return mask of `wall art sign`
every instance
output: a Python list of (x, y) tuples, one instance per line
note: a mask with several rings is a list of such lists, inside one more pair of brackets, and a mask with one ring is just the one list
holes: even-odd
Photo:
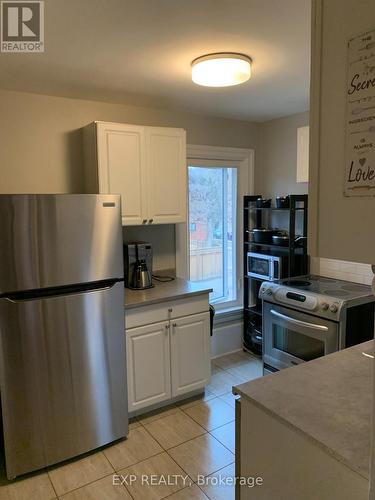
[(346, 97), (346, 115), (345, 196), (375, 196), (375, 30), (351, 39), (348, 44), (348, 67)]

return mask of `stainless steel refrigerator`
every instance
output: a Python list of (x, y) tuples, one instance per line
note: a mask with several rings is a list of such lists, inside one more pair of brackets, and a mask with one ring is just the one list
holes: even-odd
[(11, 478), (73, 457), (126, 436), (128, 432), (127, 406), (122, 237), (120, 213), (120, 197), (116, 195), (0, 195), (0, 381), (2, 416), (7, 477)]

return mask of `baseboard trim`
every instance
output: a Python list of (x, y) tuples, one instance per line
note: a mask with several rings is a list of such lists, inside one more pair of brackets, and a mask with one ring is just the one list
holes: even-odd
[(224, 356), (231, 354), (238, 353), (236, 352), (241, 352), (244, 350), (242, 349), (235, 349), (237, 350), (230, 351), (223, 354), (218, 355), (210, 358), (212, 359), (210, 360), (213, 360), (221, 357)]

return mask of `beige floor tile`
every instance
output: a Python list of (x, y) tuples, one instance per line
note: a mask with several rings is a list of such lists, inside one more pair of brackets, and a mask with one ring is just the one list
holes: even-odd
[[(158, 500), (166, 497), (190, 484), (191, 480), (187, 475), (165, 451), (164, 453), (157, 455), (137, 464), (120, 471), (119, 474), (127, 477), (134, 475), (135, 481), (127, 484), (127, 488), (131, 495), (136, 500)], [(164, 484), (166, 480), (170, 484)], [(155, 481), (154, 485), (151, 481)]]
[(142, 425), (143, 424), (149, 423), (158, 419), (166, 416), (171, 415), (181, 410), (175, 405), (171, 405), (173, 406), (167, 406), (163, 408), (152, 411), (144, 414), (140, 416), (138, 416), (138, 419)]
[(230, 392), (223, 395), (219, 396), (219, 398), (234, 408), (235, 408), (235, 400), (239, 398), (239, 396), (236, 396), (232, 393)]
[(184, 410), (184, 412), (194, 419), (199, 424), (207, 430), (211, 430), (224, 425), (234, 420), (235, 418), (235, 413), (234, 408), (218, 398), (216, 398)]
[(162, 452), (163, 450), (159, 444), (153, 439), (143, 426), (142, 426), (130, 431), (127, 439), (107, 448), (102, 451), (116, 470), (135, 464), (152, 456)]
[(223, 370), (223, 369), (216, 364), (215, 365), (215, 360), (211, 360), (211, 375), (219, 372)]
[(202, 402), (211, 400), (212, 399), (216, 397), (214, 394), (207, 390), (205, 390), (205, 392), (197, 396), (184, 400), (181, 401), (175, 404), (182, 410), (196, 405)]
[(234, 461), (234, 455), (211, 435), (206, 434), (182, 444), (175, 448), (170, 449), (168, 452), (184, 471), (186, 471), (195, 482), (199, 475), (208, 475), (228, 465)]
[(226, 369), (237, 366), (252, 360), (258, 359), (243, 351), (239, 351), (234, 353), (228, 354), (212, 360), (213, 364), (223, 369)]
[(235, 422), (233, 421), (223, 426), (213, 430), (209, 432), (233, 453), (235, 453)]
[(134, 429), (140, 426), (141, 425), (140, 421), (136, 418), (131, 418), (129, 421), (129, 431)]
[(207, 500), (208, 498), (202, 491), (199, 487), (194, 484), (192, 484), (192, 485), (177, 492), (168, 497), (167, 500)]
[(238, 377), (233, 375), (227, 371), (223, 370), (218, 371), (220, 372), (214, 373), (211, 377), (211, 383), (207, 387), (208, 390), (218, 396), (232, 391), (232, 387), (239, 384), (243, 383), (243, 378)]
[(205, 433), (207, 431), (196, 423), (193, 419), (181, 412), (165, 417), (144, 425), (149, 432), (159, 443), (163, 448), (167, 449), (173, 447)]
[(104, 478), (89, 484), (81, 488), (75, 490), (60, 497), (61, 500), (132, 500), (132, 498), (126, 489), (122, 484), (114, 484), (113, 479), (113, 474)]
[(257, 359), (252, 360), (252, 361), (233, 367), (227, 369), (227, 372), (236, 377), (241, 378), (244, 382), (258, 378), (263, 376), (263, 369), (262, 362)]
[[(234, 464), (232, 464), (216, 472), (205, 479), (205, 485), (200, 485), (200, 487), (211, 500), (235, 500), (235, 488), (233, 479), (235, 476)], [(220, 478), (228, 478), (228, 484), (223, 485), (217, 484)], [(233, 484), (229, 483), (233, 482)]]
[(1, 477), (0, 492), (0, 500), (50, 500), (57, 497), (47, 473), (41, 473), (21, 479), (19, 479), (12, 481), (6, 481), (5, 474)]
[(102, 452), (98, 452), (76, 461), (54, 468), (50, 469), (48, 473), (54, 487), (58, 496), (62, 495), (74, 489), (78, 488), (112, 473), (113, 469), (108, 461)]

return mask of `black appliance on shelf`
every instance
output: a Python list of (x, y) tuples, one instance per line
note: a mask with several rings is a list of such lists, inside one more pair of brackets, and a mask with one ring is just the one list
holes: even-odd
[[(284, 202), (280, 202), (280, 197), (276, 198), (276, 206), (261, 206), (258, 200), (264, 198), (260, 195), (244, 197), (244, 227), (244, 250), (243, 254), (244, 270), (244, 315), (243, 348), (258, 355), (262, 355), (263, 333), (262, 303), (258, 296), (262, 281), (281, 279), (309, 273), (309, 261), (307, 253), (307, 235), (308, 195), (289, 195), (283, 198)], [(288, 236), (286, 245), (284, 240), (281, 245), (274, 244), (271, 236), (269, 241), (263, 242), (258, 238), (267, 231), (271, 234)]]

